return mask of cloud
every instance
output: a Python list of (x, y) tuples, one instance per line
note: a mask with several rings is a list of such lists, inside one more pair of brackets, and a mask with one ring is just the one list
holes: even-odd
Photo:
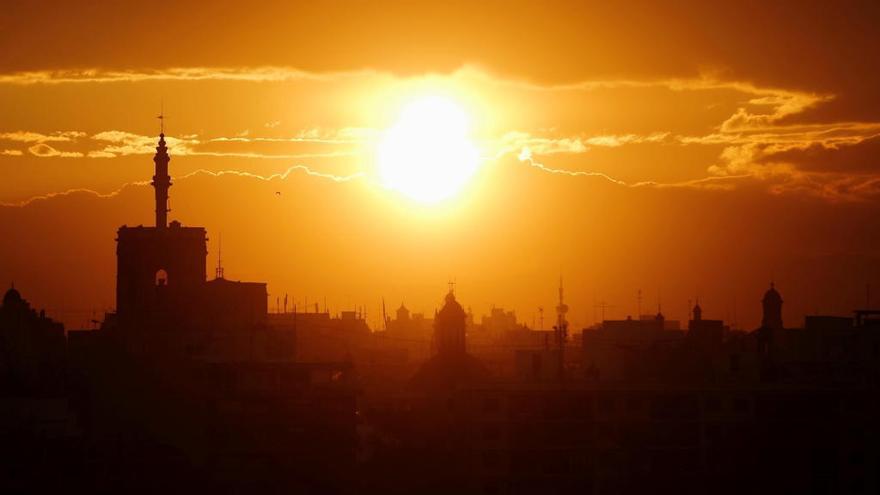
[(664, 141), (671, 134), (668, 132), (657, 132), (647, 135), (625, 134), (627, 135), (606, 135), (594, 136), (586, 139), (586, 143), (594, 146), (617, 147), (627, 144), (650, 143), (659, 143)]
[(0, 155), (7, 156), (22, 156), (23, 154), (24, 153), (20, 150), (10, 149), (4, 149), (0, 154)]
[(11, 132), (0, 133), (0, 140), (4, 140), (16, 142), (29, 143), (62, 142), (71, 142), (86, 135), (85, 133), (77, 131), (60, 131), (49, 134), (45, 134), (29, 131), (15, 131)]
[(367, 128), (348, 127), (332, 130), (317, 128), (301, 130), (293, 136), (279, 137), (271, 137), (251, 136), (245, 133), (234, 137), (217, 137), (206, 140), (206, 142), (220, 143), (225, 142), (258, 143), (312, 143), (335, 144), (359, 144), (374, 139), (379, 131)]
[(28, 148), (28, 150), (32, 155), (43, 158), (51, 157), (72, 158), (78, 158), (83, 156), (83, 153), (77, 152), (60, 151), (45, 143), (38, 143)]
[[(119, 130), (102, 131), (91, 136), (91, 140), (107, 143), (99, 151), (104, 158), (110, 155), (119, 156), (150, 154), (154, 153), (157, 145), (157, 138), (153, 136), (147, 136)], [(192, 146), (200, 142), (195, 138), (186, 139), (171, 137), (165, 137), (168, 148), (173, 148), (176, 155), (185, 155), (192, 152)]]
[[(254, 174), (250, 172), (234, 170), (212, 171), (200, 169), (175, 178), (175, 181), (186, 180), (194, 177), (203, 176), (215, 177), (232, 176), (246, 177), (262, 181), (289, 180), (297, 173), (301, 173), (307, 176), (339, 183), (344, 183), (364, 179), (367, 175), (361, 172), (347, 175), (338, 175), (319, 171), (303, 165), (295, 165), (287, 168), (284, 172), (267, 175)], [(151, 181), (136, 181), (127, 183), (112, 191), (105, 193), (85, 188), (74, 188), (63, 191), (37, 195), (18, 202), (0, 202), (0, 207), (13, 207), (18, 208), (25, 207), (33, 203), (78, 194), (88, 194), (100, 198), (111, 198), (118, 195), (127, 188), (134, 187), (149, 186)]]
[(629, 144), (652, 143), (660, 143), (665, 141), (670, 133), (666, 132), (658, 132), (647, 135), (628, 134), (624, 135), (607, 135), (563, 137), (549, 137), (535, 136), (527, 132), (519, 131), (513, 131), (505, 134), (495, 145), (497, 149), (494, 156), (497, 158), (506, 154), (516, 154), (521, 158), (535, 155), (570, 154), (579, 154), (589, 152), (590, 146), (615, 148)]
[(92, 158), (113, 158), (117, 156), (116, 154), (106, 151), (98, 150), (96, 151), (90, 151), (87, 153), (87, 157)]
[[(457, 82), (483, 83), (504, 90), (511, 88), (538, 94), (640, 89), (678, 93), (711, 93), (721, 95), (726, 105), (735, 104), (726, 116), (711, 112), (715, 121), (705, 123), (706, 134), (682, 134), (666, 129), (643, 129), (631, 133), (623, 124), (612, 132), (562, 134), (543, 128), (499, 131), (500, 136), (486, 138), (489, 160), (511, 155), (541, 166), (545, 171), (562, 171), (551, 164), (554, 155), (587, 155), (591, 149), (604, 148), (603, 156), (610, 157), (616, 148), (649, 143), (673, 147), (704, 146), (719, 150), (716, 160), (704, 163), (705, 176), (668, 184), (634, 180), (633, 184), (652, 185), (659, 187), (725, 183), (725, 188), (743, 176), (764, 182), (771, 192), (802, 190), (786, 186), (807, 183), (813, 191), (826, 180), (831, 191), (845, 191), (848, 198), (857, 192), (872, 194), (873, 188), (843, 180), (833, 174), (851, 170), (867, 176), (880, 175), (870, 162), (871, 151), (860, 158), (848, 156), (850, 148), (880, 135), (880, 122), (803, 122), (803, 115), (838, 98), (832, 94), (759, 85), (751, 82), (706, 75), (692, 78), (645, 79), (599, 79), (560, 84), (543, 84), (494, 75), (467, 65), (443, 76)], [(200, 137), (193, 134), (166, 138), (175, 155), (286, 160), (356, 156), (364, 151), (355, 147), (375, 139), (379, 130), (361, 127), (345, 127), (338, 129), (308, 128), (287, 136), (260, 136), (248, 131), (237, 136)], [(304, 80), (313, 81), (337, 81), (341, 78), (372, 77), (396, 77), (391, 74), (366, 70), (346, 72), (310, 72), (283, 66), (255, 67), (184, 67), (149, 70), (113, 70), (97, 69), (19, 72), (0, 76), (0, 84), (35, 85), (133, 83), (148, 81), (239, 81), (245, 83)], [(86, 134), (80, 131), (39, 132), (23, 131), (0, 133), (0, 140), (33, 144), (28, 151), (35, 156), (107, 158), (153, 154), (157, 138), (119, 130), (110, 130), (90, 135), (91, 150), (61, 151), (46, 143), (82, 141)], [(283, 148), (276, 154), (266, 153), (259, 143), (310, 143), (341, 147), (292, 154)], [(266, 130), (281, 126), (280, 119), (262, 124)], [(623, 184), (616, 177), (608, 179)]]
[(126, 83), (156, 81), (229, 81), (252, 82), (281, 82), (297, 80), (312, 80), (316, 81), (331, 80), (370, 72), (363, 71), (324, 73), (310, 72), (288, 67), (267, 66), (238, 68), (226, 67), (182, 67), (148, 70), (108, 70), (95, 68), (76, 70), (50, 70), (14, 72), (0, 75), (0, 84), (25, 85), (48, 84), (87, 84)]
[(736, 112), (721, 124), (720, 128), (722, 132), (732, 132), (765, 128), (778, 122), (786, 117), (798, 114), (821, 103), (829, 101), (834, 97), (830, 95), (820, 95), (809, 93), (778, 90), (757, 98), (753, 98), (749, 102), (752, 106), (761, 107), (769, 107), (768, 111), (761, 113), (754, 113), (741, 106)]
[(758, 162), (765, 163), (779, 162), (792, 164), (800, 170), (822, 172), (853, 173), (865, 174), (870, 173), (880, 173), (880, 134), (856, 141), (845, 141), (815, 142), (808, 145), (778, 149), (768, 148)]

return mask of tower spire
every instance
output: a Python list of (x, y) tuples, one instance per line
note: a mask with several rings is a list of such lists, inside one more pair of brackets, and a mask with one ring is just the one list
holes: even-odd
[(168, 173), (168, 166), (170, 159), (167, 150), (164, 132), (164, 110), (158, 117), (161, 121), (159, 140), (153, 160), (155, 164), (155, 173), (151, 184), (155, 190), (155, 202), (156, 228), (163, 229), (167, 227), (167, 213), (170, 211), (168, 207), (168, 189), (172, 184), (171, 179)]
[(165, 117), (164, 112), (164, 99), (160, 104), (160, 114), (156, 118), (160, 120), (160, 135), (164, 135), (164, 121)]

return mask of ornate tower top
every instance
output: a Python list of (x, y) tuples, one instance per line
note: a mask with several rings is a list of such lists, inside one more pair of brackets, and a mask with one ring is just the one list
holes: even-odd
[[(151, 184), (155, 190), (155, 197), (156, 205), (155, 209), (156, 219), (156, 228), (163, 229), (167, 227), (167, 213), (170, 211), (168, 207), (168, 189), (172, 184), (171, 179), (168, 173), (168, 165), (170, 161), (170, 157), (167, 151), (164, 132), (159, 135), (159, 140), (153, 160), (155, 164), (155, 173)], [(160, 118), (164, 124), (164, 116), (160, 114)]]
[(455, 297), (453, 292), (450, 290), (445, 297), (445, 301), (444, 305), (435, 316), (435, 338), (438, 354), (445, 356), (465, 355), (465, 331), (467, 315), (462, 307)]

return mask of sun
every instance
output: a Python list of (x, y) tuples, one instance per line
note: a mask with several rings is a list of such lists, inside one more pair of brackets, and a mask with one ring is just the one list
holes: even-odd
[(379, 177), (384, 186), (421, 203), (436, 203), (455, 196), (468, 182), (477, 170), (479, 163), (479, 152), (468, 136), (470, 122), (467, 114), (460, 105), (447, 97), (431, 96), (418, 99), (405, 106), (396, 123), (385, 131), (376, 149), (376, 159)]

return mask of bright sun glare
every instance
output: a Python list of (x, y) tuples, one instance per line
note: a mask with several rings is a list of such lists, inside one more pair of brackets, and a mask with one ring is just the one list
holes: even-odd
[(405, 107), (396, 123), (385, 132), (377, 148), (377, 162), (379, 177), (385, 186), (422, 203), (436, 203), (453, 196), (462, 189), (477, 170), (479, 163), (479, 152), (468, 137), (469, 125), (468, 114), (455, 102), (445, 97), (426, 97), (414, 101)]

